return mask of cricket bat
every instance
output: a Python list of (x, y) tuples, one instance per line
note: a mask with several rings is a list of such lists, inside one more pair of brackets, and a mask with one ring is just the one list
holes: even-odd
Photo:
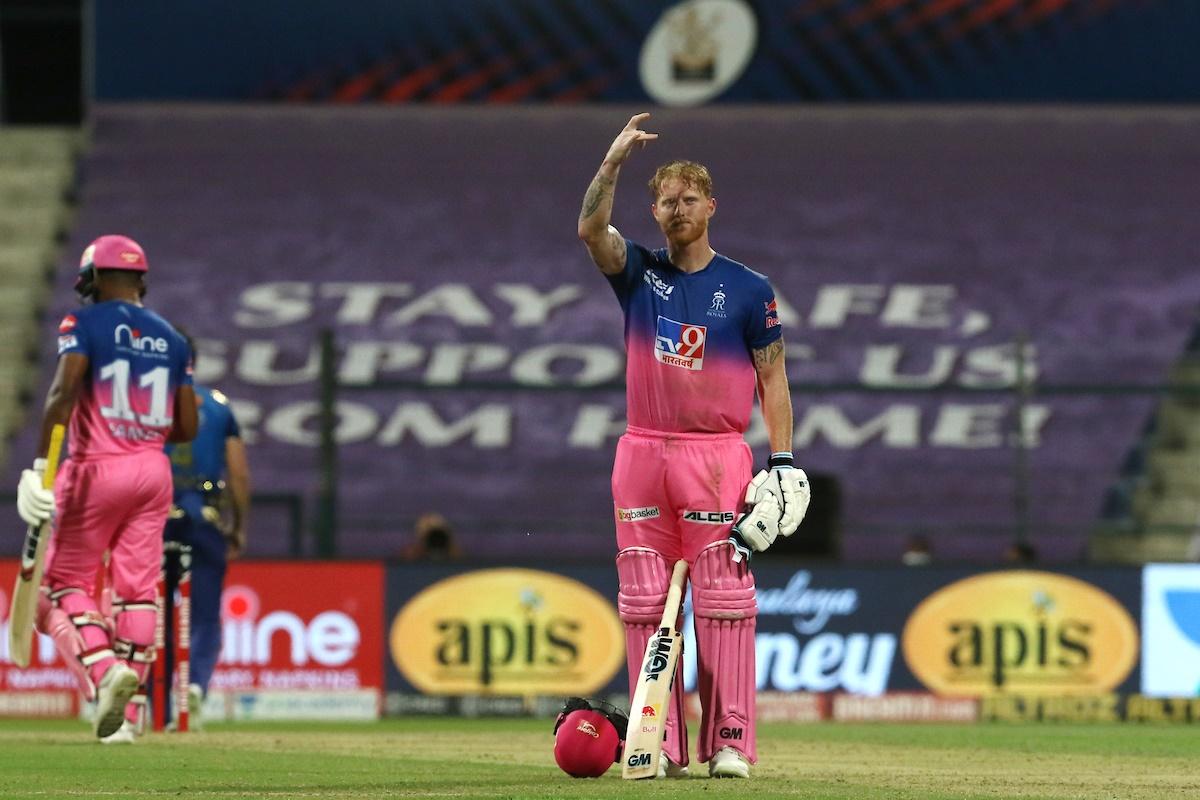
[(676, 668), (683, 643), (682, 633), (676, 628), (687, 572), (687, 562), (679, 559), (674, 567), (663, 614), (658, 630), (649, 640), (632, 700), (622, 759), (622, 779), (657, 778), (670, 702), (670, 696)]
[[(12, 662), (22, 668), (29, 666), (31, 657), (35, 616), (43, 573), (46, 549), (50, 535), (48, 521), (38, 526), (28, 526), (21, 552), (21, 561), (12, 596), (9, 618), (9, 651)], [(52, 430), (42, 487), (49, 489), (53, 488), (65, 432), (64, 426), (56, 424)]]

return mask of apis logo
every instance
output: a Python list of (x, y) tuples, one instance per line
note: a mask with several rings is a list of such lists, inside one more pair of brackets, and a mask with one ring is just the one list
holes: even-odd
[(955, 582), (927, 598), (912, 612), (903, 632), (904, 655), (915, 675), (935, 692), (965, 696), (985, 696), (1012, 690), (1029, 695), (1097, 693), (1114, 690), (1129, 674), (1138, 658), (1139, 638), (1135, 623), (1121, 603), (1096, 586), (1070, 576), (1034, 571), (1014, 571), (982, 574)]
[(606, 685), (624, 661), (624, 629), (609, 601), (587, 586), (564, 576), (533, 570), (503, 568), (469, 572), (444, 579), (422, 590), (399, 610), (392, 623), (389, 640), (393, 661), (405, 679), (426, 694), (586, 694)]
[[(164, 354), (168, 352), (168, 341), (162, 337), (142, 336), (140, 332), (127, 324), (123, 323), (114, 328), (114, 341), (118, 347), (123, 346), (141, 352), (147, 351)], [(123, 335), (126, 341), (122, 343)]]

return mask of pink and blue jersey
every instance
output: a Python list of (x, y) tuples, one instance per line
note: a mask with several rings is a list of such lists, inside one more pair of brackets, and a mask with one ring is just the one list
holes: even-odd
[(179, 386), (192, 384), (190, 349), (185, 339), (159, 315), (143, 307), (122, 301), (110, 301), (85, 307), (65, 317), (59, 325), (58, 357), (77, 352), (89, 358), (89, 374), (71, 417), (69, 435), (72, 461), (162, 449), (172, 428), (175, 392)]
[(666, 249), (650, 250), (628, 240), (625, 270), (608, 277), (625, 314), (627, 414), (630, 427), (670, 433), (743, 433), (748, 426), (756, 387), (756, 375), (751, 350), (764, 348), (782, 337), (773, 290), (764, 276), (719, 254), (704, 268), (694, 273), (681, 272), (668, 261)]

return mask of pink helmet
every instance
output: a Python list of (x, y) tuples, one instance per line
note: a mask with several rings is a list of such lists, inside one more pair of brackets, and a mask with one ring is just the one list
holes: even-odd
[(624, 730), (616, 727), (625, 717), (618, 711), (605, 705), (597, 707), (580, 698), (570, 698), (556, 720), (554, 756), (557, 764), (565, 772), (573, 777), (601, 777), (620, 757)]
[(148, 263), (142, 247), (133, 239), (123, 235), (104, 235), (94, 240), (84, 251), (81, 257), (79, 270), (74, 286), (75, 291), (84, 298), (91, 297), (94, 286), (96, 269), (115, 269), (148, 273)]

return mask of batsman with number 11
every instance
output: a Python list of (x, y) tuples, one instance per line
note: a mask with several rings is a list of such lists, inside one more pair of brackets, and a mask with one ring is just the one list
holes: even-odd
[[(793, 466), (791, 400), (784, 365), (784, 346), (773, 290), (764, 276), (712, 250), (707, 229), (717, 207), (708, 169), (690, 161), (673, 161), (658, 168), (650, 182), (651, 213), (666, 239), (666, 248), (653, 251), (623, 237), (610, 223), (617, 175), (634, 148), (658, 137), (639, 128), (650, 114), (634, 115), (612, 143), (585, 196), (577, 232), (615, 292), (624, 312), (627, 359), (627, 431), (618, 442), (612, 479), (617, 532), (618, 610), (625, 627), (631, 690), (637, 682), (647, 642), (660, 626), (675, 561), (685, 559), (692, 592), (702, 713), (697, 753), (713, 777), (746, 777), (757, 758), (755, 732), (755, 588), (748, 557), (795, 531), (809, 506), (809, 486), (804, 471)], [(687, 775), (688, 752), (681, 683), (677, 673), (666, 715), (658, 777)], [(743, 439), (757, 390), (772, 452), (767, 468), (751, 478), (753, 455)], [(660, 710), (632, 708), (630, 730), (636, 729), (636, 715)]]
[[(149, 267), (142, 246), (126, 236), (108, 235), (97, 239), (84, 250), (74, 288), (85, 305), (59, 323), (57, 368), (45, 402), (39, 449), (32, 468), (23, 471), (18, 488), (18, 512), (31, 527), (52, 523), (52, 537), (45, 551), (44, 586), (18, 586), (21, 591), (41, 591), (36, 600), (37, 628), (51, 637), (86, 699), (96, 699), (95, 735), (105, 742), (133, 740), (123, 736), (125, 706), (145, 680), (154, 657), (155, 592), (162, 554), (161, 532), (172, 500), (171, 467), (162, 447), (166, 441), (191, 441), (198, 427), (189, 345), (170, 324), (142, 304)], [(110, 551), (115, 623), (110, 624), (93, 599), (95, 579), (105, 549)], [(51, 435), (56, 426), (67, 426), (70, 456), (62, 464), (52, 489), (46, 487)], [(16, 633), (24, 642), (33, 632), (24, 629)]]

